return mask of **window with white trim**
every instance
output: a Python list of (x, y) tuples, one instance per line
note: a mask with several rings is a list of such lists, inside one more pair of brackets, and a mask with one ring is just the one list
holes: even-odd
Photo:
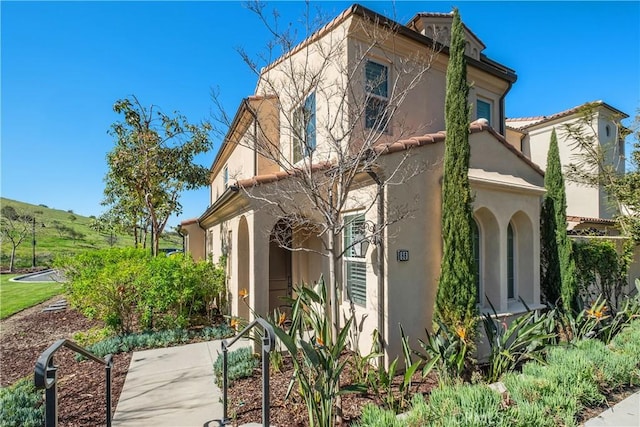
[(388, 67), (382, 64), (370, 60), (365, 63), (365, 93), (366, 97), (365, 116), (365, 127), (369, 129), (374, 129), (381, 132), (387, 132), (389, 123), (388, 110), (389, 101), (388, 84)]
[(344, 216), (344, 244), (345, 252), (343, 257), (344, 261), (344, 274), (346, 285), (348, 298), (358, 305), (365, 307), (367, 291), (366, 286), (366, 263), (363, 243), (365, 236), (365, 218), (364, 214), (356, 214)]
[(312, 92), (305, 100), (303, 104), (294, 111), (293, 118), (294, 131), (293, 134), (293, 162), (295, 163), (310, 155), (316, 149), (316, 99), (315, 92)]
[(228, 165), (225, 165), (223, 171), (223, 187), (225, 190), (228, 186), (229, 178), (229, 174)]

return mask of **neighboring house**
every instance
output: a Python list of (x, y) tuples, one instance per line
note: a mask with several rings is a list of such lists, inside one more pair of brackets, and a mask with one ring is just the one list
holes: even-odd
[[(549, 147), (552, 129), (556, 129), (561, 164), (565, 167), (571, 163), (577, 163), (576, 156), (580, 151), (566, 134), (563, 126), (579, 123), (582, 116), (586, 111), (592, 111), (593, 115), (590, 125), (590, 129), (583, 129), (586, 133), (594, 135), (594, 139), (611, 155), (609, 160), (621, 174), (625, 171), (625, 143), (623, 138), (619, 135), (620, 121), (628, 117), (628, 115), (601, 101), (587, 103), (549, 116), (518, 118), (510, 118), (506, 120), (507, 130), (505, 135), (508, 141), (544, 170), (547, 163), (547, 154)], [(567, 215), (575, 218), (612, 219), (617, 213), (614, 207), (608, 199), (606, 192), (602, 189), (578, 184), (565, 178), (565, 183), (567, 198)]]
[[(593, 141), (601, 146), (607, 161), (620, 173), (625, 173), (625, 139), (620, 135), (621, 121), (630, 116), (602, 101), (592, 101), (552, 115), (532, 117), (506, 119), (506, 140), (543, 169), (545, 169), (552, 130), (556, 130), (561, 163), (564, 169), (570, 164), (579, 163), (580, 149), (566, 132), (566, 125), (579, 125), (585, 135), (593, 135)], [(622, 246), (620, 235), (614, 217), (620, 213), (603, 188), (574, 183), (565, 176), (565, 183), (567, 206), (567, 220), (569, 234), (574, 236), (606, 238), (617, 242), (620, 251)], [(634, 280), (640, 276), (640, 247), (636, 247), (634, 259), (629, 272), (629, 291), (633, 289)], [(588, 121), (580, 120), (584, 117), (589, 117)]]
[[(342, 213), (345, 229), (338, 241), (346, 251), (337, 274), (341, 285), (341, 309), (346, 313), (352, 300), (358, 320), (364, 318), (359, 344), (364, 351), (369, 350), (374, 330), (382, 333), (390, 357), (400, 354), (399, 323), (413, 339), (424, 336), (424, 328), (431, 326), (442, 253), (441, 216), (441, 182), (443, 174), (445, 77), (448, 54), (446, 47), (436, 56), (432, 67), (383, 128), (371, 126), (369, 113), (382, 103), (388, 102), (386, 90), (394, 61), (401, 62), (430, 53), (437, 32), (448, 34), (452, 15), (419, 13), (405, 26), (360, 6), (354, 5), (263, 72), (255, 94), (243, 100), (211, 168), (210, 205), (198, 219), (182, 223), (192, 255), (203, 249), (207, 258), (227, 257), (231, 314), (248, 318), (253, 316), (246, 303), (262, 316), (282, 305), (281, 296), (291, 295), (294, 284), (313, 283), (322, 275), (328, 276), (332, 265), (323, 254), (327, 236), (314, 229), (289, 229), (283, 218), (288, 206), (306, 207), (304, 197), (296, 193), (291, 169), (283, 168), (282, 157), (276, 163), (268, 150), (275, 150), (291, 165), (304, 165), (305, 158), (314, 152), (313, 171), (330, 173), (334, 156), (321, 127), (315, 127), (315, 116), (328, 113), (343, 118), (342, 125), (384, 134), (374, 149), (378, 155), (374, 173), (381, 175), (417, 170), (396, 184), (383, 186), (381, 197), (372, 206), (360, 202), (379, 192), (371, 173), (361, 172)], [(544, 182), (542, 169), (505, 140), (504, 98), (517, 78), (512, 70), (485, 57), (482, 42), (467, 29), (468, 79), (474, 83), (469, 98), (473, 115), (470, 127), (471, 156), (469, 174), (474, 200), (474, 250), (481, 310), (489, 310), (489, 301), (503, 315), (525, 312), (521, 297), (530, 308), (540, 308), (539, 270), (539, 215)], [(323, 80), (297, 107), (288, 99), (287, 90), (269, 92), (263, 80), (277, 74), (284, 61), (314, 61), (313, 50), (335, 39), (342, 39), (344, 60), (348, 63), (362, 44), (360, 30), (363, 21), (388, 35), (362, 62), (361, 89), (364, 93), (367, 80), (376, 77), (375, 95), (367, 99), (366, 110), (356, 123), (327, 97)], [(349, 247), (352, 242), (367, 231), (366, 223), (377, 224), (390, 222), (381, 241)], [(301, 125), (296, 118), (288, 121), (285, 113), (294, 110), (307, 117), (304, 144), (292, 134), (292, 129)], [(409, 217), (395, 223), (388, 220), (409, 206)], [(255, 144), (259, 133), (274, 145), (270, 146)], [(347, 78), (336, 68), (332, 82)], [(414, 134), (404, 136), (407, 128), (419, 129)], [(378, 250), (384, 254), (382, 265), (378, 262)], [(294, 82), (282, 81), (288, 90)], [(357, 146), (359, 140), (352, 138), (349, 143)], [(318, 215), (310, 209), (304, 215)]]

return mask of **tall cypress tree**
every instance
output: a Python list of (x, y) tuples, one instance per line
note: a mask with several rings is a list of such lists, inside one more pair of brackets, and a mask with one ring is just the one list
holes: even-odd
[(577, 287), (575, 262), (573, 258), (571, 242), (567, 234), (566, 207), (566, 197), (564, 181), (562, 173), (556, 133), (554, 128), (551, 135), (550, 145), (547, 157), (547, 165), (545, 175), (545, 187), (547, 192), (543, 201), (541, 216), (541, 234), (542, 244), (541, 259), (541, 287), (548, 302), (555, 302), (559, 294), (563, 308), (577, 312)]
[(473, 257), (472, 234), (472, 199), (469, 185), (468, 172), (470, 160), (468, 86), (466, 72), (464, 29), (457, 9), (454, 9), (447, 72), (445, 109), (446, 131), (442, 196), (442, 216), (443, 254), (435, 308), (435, 315), (445, 324), (453, 328), (463, 327), (469, 336), (473, 335), (477, 310), (476, 306), (475, 271)]

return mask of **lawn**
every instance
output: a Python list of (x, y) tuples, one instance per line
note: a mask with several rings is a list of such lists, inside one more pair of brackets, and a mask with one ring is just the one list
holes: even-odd
[(0, 319), (3, 319), (32, 306), (48, 299), (63, 292), (63, 284), (52, 282), (48, 283), (10, 282), (10, 279), (17, 276), (16, 274), (4, 274), (0, 276)]

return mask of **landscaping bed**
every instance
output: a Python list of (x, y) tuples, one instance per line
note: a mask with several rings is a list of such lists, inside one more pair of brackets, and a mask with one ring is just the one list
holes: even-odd
[[(21, 378), (29, 376), (32, 381), (35, 364), (39, 355), (58, 339), (71, 338), (74, 333), (102, 326), (101, 322), (88, 319), (72, 308), (56, 312), (42, 312), (43, 308), (60, 298), (56, 297), (48, 301), (23, 311), (0, 322), (0, 386), (5, 387), (14, 383)], [(59, 426), (65, 427), (105, 425), (105, 371), (103, 366), (90, 361), (77, 362), (71, 350), (61, 349), (54, 357), (55, 362), (59, 367), (58, 374)], [(132, 353), (121, 353), (114, 356), (114, 365), (112, 371), (112, 402), (114, 411), (121, 392)]]

